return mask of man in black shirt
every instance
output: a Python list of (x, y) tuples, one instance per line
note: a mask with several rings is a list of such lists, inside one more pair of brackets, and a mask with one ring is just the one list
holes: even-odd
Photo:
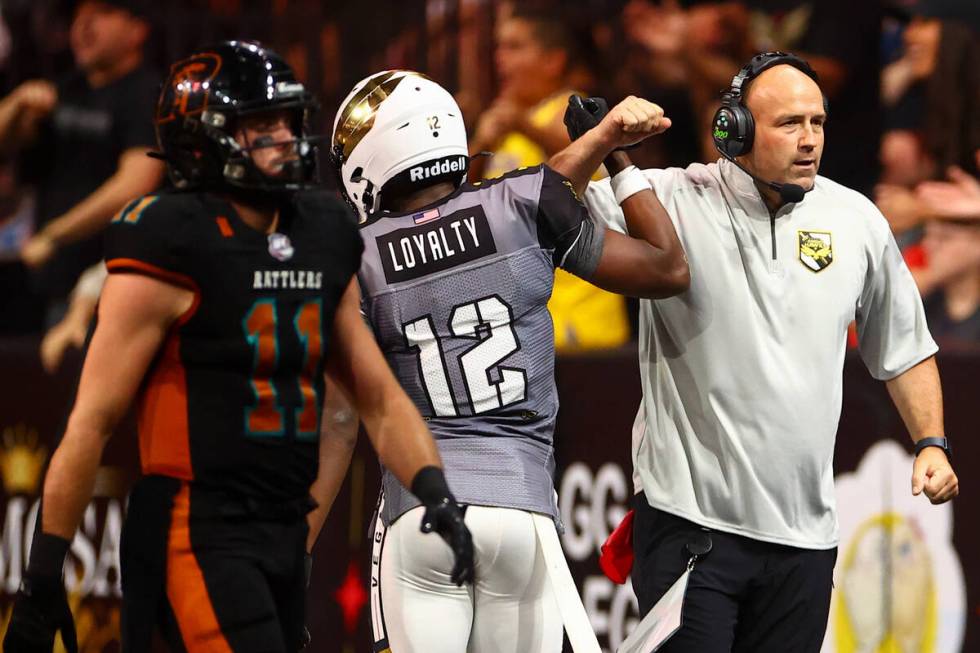
[(136, 0), (83, 0), (77, 6), (69, 38), (78, 68), (65, 78), (54, 83), (43, 80), (26, 81), (0, 102), (0, 151), (21, 152), (23, 178), (37, 190), (36, 233), (25, 244), (20, 255), (24, 264), (33, 270), (35, 289), (55, 308), (64, 301), (81, 272), (102, 257), (100, 232), (128, 200), (154, 190), (162, 178), (163, 166), (145, 155), (154, 145), (152, 118), (158, 80), (143, 67), (143, 47), (150, 27)]

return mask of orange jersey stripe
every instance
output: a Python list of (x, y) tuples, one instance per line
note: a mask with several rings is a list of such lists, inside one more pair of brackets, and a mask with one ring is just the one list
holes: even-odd
[(231, 648), (220, 628), (205, 582), (204, 577), (191, 545), (189, 517), (190, 511), (190, 494), (189, 485), (184, 483), (175, 497), (168, 540), (166, 589), (169, 602), (173, 610), (187, 653), (233, 653)]
[(232, 237), (234, 234), (233, 230), (229, 222), (225, 216), (219, 216), (215, 218), (219, 230), (223, 237), (228, 238)]
[(144, 474), (159, 474), (186, 480), (193, 480), (190, 450), (186, 378), (186, 373), (180, 358), (180, 339), (177, 331), (172, 331), (165, 343), (160, 358), (149, 374), (138, 404), (138, 425), (140, 456)]
[(196, 282), (191, 277), (159, 267), (149, 263), (135, 259), (123, 258), (115, 258), (106, 262), (107, 269), (111, 272), (131, 271), (145, 274), (173, 284), (193, 290), (197, 293), (198, 289)]

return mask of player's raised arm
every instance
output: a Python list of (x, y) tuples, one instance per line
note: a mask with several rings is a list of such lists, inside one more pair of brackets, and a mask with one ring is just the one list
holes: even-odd
[[(622, 148), (664, 131), (671, 125), (659, 106), (631, 96), (606, 113), (604, 101), (599, 98), (582, 99), (573, 95), (566, 113), (566, 124), (574, 141), (569, 147), (552, 157), (549, 164), (555, 171), (567, 177), (574, 188), (581, 192), (599, 165), (604, 162), (612, 176), (613, 190), (624, 211), (628, 236), (607, 229), (594, 240), (602, 240), (598, 261), (580, 271), (569, 269), (602, 288), (622, 294), (647, 298), (663, 298), (686, 291), (690, 284), (690, 275), (683, 249), (670, 218), (642, 172), (635, 168)], [(583, 248), (582, 240), (576, 239), (568, 250), (574, 254), (575, 247)]]
[(350, 395), (382, 464), (419, 498), (426, 507), (422, 522), (422, 531), (436, 530), (447, 542), (453, 551), (456, 562), (451, 578), (458, 584), (474, 580), (472, 536), (463, 522), (463, 515), (446, 483), (438, 450), (421, 416), (392, 373), (375, 340), (360, 314), (360, 295), (356, 280), (352, 278), (337, 310), (334, 328), (336, 341), (327, 364), (327, 371)]
[(194, 296), (191, 291), (150, 277), (137, 274), (112, 274), (106, 282), (99, 305), (98, 324), (87, 352), (76, 399), (63, 439), (54, 453), (44, 483), (41, 531), (35, 537), (24, 585), (14, 611), (4, 650), (39, 650), (32, 647), (51, 648), (55, 633), (60, 627), (63, 637), (74, 638), (62, 581), (62, 568), (69, 546), (92, 494), (103, 449), (118, 423), (126, 412), (172, 324), (193, 305)]

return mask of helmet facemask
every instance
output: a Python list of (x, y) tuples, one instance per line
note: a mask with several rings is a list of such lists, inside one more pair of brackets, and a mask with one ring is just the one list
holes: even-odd
[[(240, 112), (228, 122), (228, 128), (224, 130), (227, 155), (222, 166), (222, 175), (224, 183), (232, 187), (251, 191), (276, 192), (300, 190), (318, 185), (316, 143), (323, 137), (309, 137), (307, 128), (314, 104), (285, 106), (275, 106), (251, 112)], [(251, 140), (242, 125), (250, 117), (266, 113), (271, 114), (288, 110), (288, 123), (292, 138), (288, 140), (275, 140), (272, 136), (264, 135)], [(269, 148), (291, 148), (295, 157), (283, 162), (281, 174), (272, 175), (262, 171), (254, 158)], [(242, 131), (244, 142), (239, 142), (238, 136)]]

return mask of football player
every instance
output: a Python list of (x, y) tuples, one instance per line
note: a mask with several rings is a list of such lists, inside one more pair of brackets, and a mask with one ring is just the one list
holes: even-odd
[[(359, 273), (364, 312), (392, 369), (433, 432), (451, 484), (462, 504), (475, 541), (477, 580), (471, 588), (451, 583), (452, 557), (416, 533), (425, 509), (393, 471), (385, 466), (376, 527), (372, 589), (375, 651), (560, 651), (562, 626), (539, 539), (553, 535), (558, 516), (553, 486), (554, 458), (553, 437), (558, 404), (554, 373), (554, 336), (547, 307), (556, 268), (563, 268), (603, 288), (644, 297), (667, 297), (684, 291), (689, 283), (686, 260), (670, 220), (645, 182), (637, 185), (629, 170), (619, 192), (629, 219), (629, 236), (596, 228), (568, 180), (547, 165), (521, 169), (488, 182), (466, 184), (467, 137), (460, 110), (450, 93), (420, 73), (387, 70), (360, 81), (337, 111), (331, 149), (345, 196), (360, 216), (364, 252)], [(669, 121), (658, 106), (632, 96), (616, 107), (557, 159), (592, 162), (594, 170), (611, 151), (667, 129)], [(630, 163), (621, 152), (609, 164), (617, 173)], [(571, 116), (593, 116), (580, 104), (571, 108)], [(537, 515), (546, 515), (544, 536)]]
[(124, 651), (149, 651), (151, 631), (157, 626), (175, 651), (296, 652), (302, 643), (310, 488), (317, 474), (319, 427), (325, 372), (350, 396), (382, 461), (429, 509), (425, 525), (448, 540), (455, 583), (473, 579), (472, 541), (444, 478), (439, 455), (420, 415), (397, 382), (360, 315), (358, 287), (354, 279), (363, 248), (354, 222), (341, 204), (306, 191), (315, 183), (315, 152), (305, 126), (315, 101), (280, 57), (258, 44), (232, 41), (199, 51), (174, 65), (160, 97), (156, 118), (159, 147), (178, 192), (137, 198), (116, 217), (106, 237), (108, 272), (74, 408), (45, 480), (41, 524), (5, 640), (5, 651), (50, 651), (56, 630), (73, 650), (74, 631), (62, 581), (63, 560), (92, 492), (102, 448), (134, 398), (137, 402), (142, 478), (131, 493), (121, 547)]

